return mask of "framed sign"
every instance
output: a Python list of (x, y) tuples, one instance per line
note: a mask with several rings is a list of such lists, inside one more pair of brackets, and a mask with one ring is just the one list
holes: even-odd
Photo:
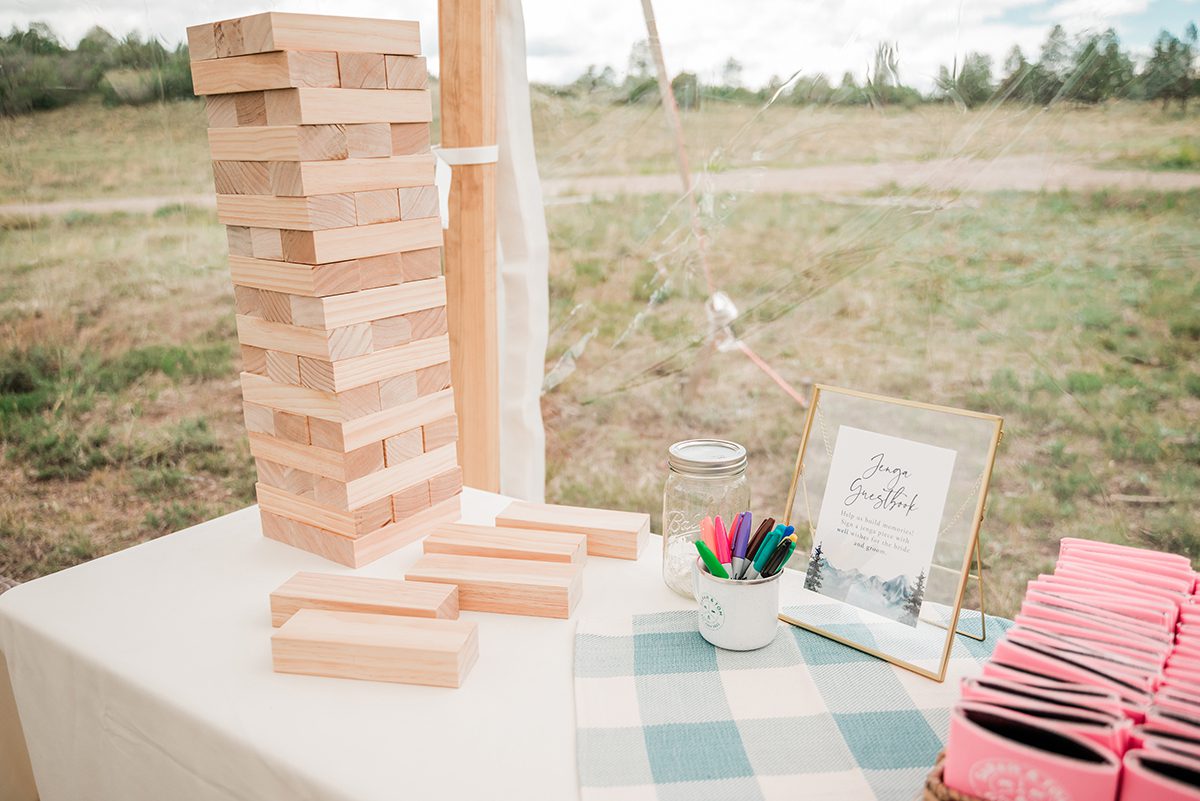
[[(831, 638), (938, 681), (944, 680), (955, 633), (958, 629), (969, 577), (979, 581), (978, 635), (959, 631), (980, 640), (985, 636), (979, 535), (996, 450), (1003, 434), (1001, 417), (819, 385), (814, 387), (786, 508), (787, 521), (799, 534), (798, 554), (786, 568), (796, 574), (784, 601), (783, 620)], [(973, 555), (980, 566), (976, 575), (969, 571)]]

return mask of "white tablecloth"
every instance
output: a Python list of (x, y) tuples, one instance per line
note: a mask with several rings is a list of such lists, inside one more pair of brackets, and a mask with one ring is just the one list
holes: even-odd
[[(274, 674), (271, 669), (268, 593), (298, 570), (351, 572), (313, 555), (261, 538), (257, 510), (250, 508), (18, 587), (0, 596), (0, 649), (5, 656), (42, 801), (182, 801), (189, 799), (396, 801), (400, 799), (577, 798), (571, 643), (576, 622), (475, 613), (462, 615), (479, 623), (480, 658), (461, 689), (445, 689)], [(692, 604), (668, 591), (659, 578), (660, 540), (654, 537), (638, 562), (591, 558), (585, 570), (583, 597), (574, 617), (688, 607)], [(469, 490), (464, 495), (464, 521), (487, 524), (506, 503), (502, 497)], [(417, 542), (356, 572), (362, 575), (400, 577), (422, 550)]]

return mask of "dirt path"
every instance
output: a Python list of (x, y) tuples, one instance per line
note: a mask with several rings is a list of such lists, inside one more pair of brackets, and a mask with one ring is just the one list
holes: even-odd
[[(942, 192), (1051, 191), (1092, 191), (1107, 188), (1126, 190), (1177, 191), (1200, 189), (1200, 173), (1100, 169), (1086, 162), (1063, 161), (1051, 156), (1007, 156), (991, 160), (954, 159), (830, 165), (801, 168), (740, 169), (698, 176), (699, 185), (714, 191), (813, 194), (875, 192), (898, 186), (902, 191)], [(677, 193), (680, 180), (673, 174), (549, 178), (543, 181), (543, 193), (550, 203), (580, 202), (597, 195)], [(216, 204), (212, 194), (177, 196), (110, 198), (0, 205), (0, 215), (59, 215), (74, 211), (107, 213), (120, 211), (148, 213), (174, 203), (210, 208)]]

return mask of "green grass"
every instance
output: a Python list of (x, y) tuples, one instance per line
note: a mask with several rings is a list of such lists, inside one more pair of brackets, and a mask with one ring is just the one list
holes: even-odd
[(1130, 168), (1169, 171), (1200, 171), (1200, 137), (1194, 136), (1175, 137), (1157, 147), (1127, 153), (1106, 163), (1106, 166), (1128, 169)]

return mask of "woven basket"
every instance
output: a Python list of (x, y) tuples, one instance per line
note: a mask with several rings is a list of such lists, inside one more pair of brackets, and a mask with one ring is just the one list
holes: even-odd
[(939, 754), (935, 766), (928, 775), (926, 779), (923, 798), (924, 801), (985, 801), (979, 797), (968, 795), (948, 788), (942, 781), (945, 756), (944, 752)]

